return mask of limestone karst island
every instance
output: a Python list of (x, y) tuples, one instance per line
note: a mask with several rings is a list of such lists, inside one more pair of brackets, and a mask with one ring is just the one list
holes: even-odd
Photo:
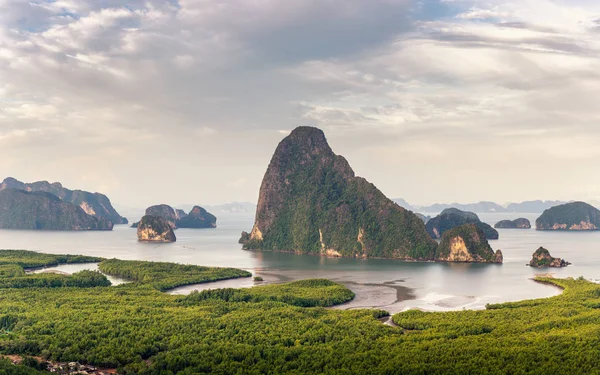
[(600, 173), (600, 0), (261, 0), (102, 0), (0, 0), (0, 375), (600, 375)]

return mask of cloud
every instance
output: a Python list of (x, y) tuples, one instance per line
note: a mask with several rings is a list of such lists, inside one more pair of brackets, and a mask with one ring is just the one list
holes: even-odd
[[(460, 164), (470, 172), (501, 168), (543, 155), (552, 169), (537, 164), (539, 172), (527, 174), (520, 166), (508, 177), (535, 190), (545, 172), (583, 177), (599, 156), (586, 148), (600, 140), (600, 114), (595, 103), (600, 91), (598, 24), (600, 7), (595, 1), (448, 0), (444, 1), (377, 0), (279, 1), (136, 0), (125, 3), (116, 0), (90, 1), (0, 0), (0, 158), (11, 174), (26, 170), (29, 180), (44, 178), (91, 185), (105, 178), (116, 199), (136, 201), (147, 207), (171, 186), (168, 179), (186, 182), (177, 189), (190, 201), (254, 200), (266, 165), (278, 141), (294, 126), (305, 124), (323, 127), (336, 151), (348, 157), (355, 169), (390, 195), (403, 196), (414, 201), (445, 200), (495, 199), (510, 200), (500, 185), (441, 190), (436, 179), (454, 179), (453, 168)], [(569, 184), (560, 180), (546, 198), (569, 198)], [(94, 164), (96, 177), (82, 180), (78, 173)], [(234, 176), (245, 176), (244, 184), (231, 185)], [(149, 169), (155, 168), (172, 177), (159, 181), (161, 174)], [(151, 192), (143, 186), (157, 186)]]

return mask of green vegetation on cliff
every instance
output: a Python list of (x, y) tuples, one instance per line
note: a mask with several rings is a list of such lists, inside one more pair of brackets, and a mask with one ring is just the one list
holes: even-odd
[[(195, 293), (189, 296), (175, 296), (162, 293), (143, 282), (112, 287), (43, 289), (39, 288), (7, 289), (0, 293), (0, 352), (4, 354), (39, 355), (47, 359), (88, 363), (98, 366), (118, 367), (121, 373), (147, 375), (173, 374), (246, 373), (417, 374), (549, 374), (598, 374), (600, 322), (600, 285), (581, 280), (540, 279), (565, 289), (563, 294), (553, 298), (489, 305), (486, 310), (436, 313), (413, 310), (394, 315), (393, 319), (400, 327), (388, 327), (375, 319), (385, 314), (379, 310), (335, 310), (318, 307), (300, 307), (306, 304), (324, 306), (350, 299), (351, 293), (341, 286), (324, 280), (311, 280), (287, 284), (259, 287), (238, 291), (229, 289)], [(36, 373), (23, 368), (12, 367), (7, 370), (11, 374), (21, 370), (26, 375)], [(160, 272), (178, 273), (178, 265)], [(8, 369), (6, 362), (0, 362), (0, 370)]]
[(355, 177), (354, 172), (344, 158), (333, 153), (320, 129), (308, 127), (298, 127), (279, 144), (273, 156), (261, 186), (255, 224), (249, 238), (241, 239), (245, 249), (279, 251), (352, 257), (375, 257), (426, 260), (433, 259), (436, 243), (427, 235), (423, 221), (411, 212), (400, 207), (386, 197), (372, 184), (360, 177)]
[(61, 255), (47, 254), (24, 250), (0, 250), (0, 265), (17, 265), (23, 268), (36, 268), (56, 266), (60, 264), (93, 263), (99, 262), (103, 260), (103, 258), (90, 256), (78, 255)]
[(571, 230), (575, 231), (590, 230), (600, 230), (600, 210), (584, 202), (573, 202), (553, 207), (545, 211), (536, 221), (536, 230)]
[(113, 224), (108, 219), (91, 216), (85, 213), (83, 209), (71, 203), (63, 201), (51, 193), (41, 192), (30, 192), (13, 189), (0, 190), (0, 228), (9, 229), (52, 230), (112, 230)]
[(52, 288), (71, 287), (86, 288), (111, 285), (110, 281), (100, 272), (87, 270), (83, 270), (71, 275), (48, 273), (31, 274), (22, 276), (4, 277), (0, 277), (0, 289), (13, 288)]
[(442, 261), (465, 262), (490, 263), (503, 263), (503, 257), (500, 249), (495, 253), (487, 241), (486, 236), (482, 229), (474, 224), (466, 224), (455, 228), (445, 231), (436, 252), (436, 261)]
[(462, 225), (469, 224), (473, 224), (480, 228), (484, 232), (487, 239), (498, 239), (499, 235), (496, 230), (486, 223), (482, 222), (476, 214), (471, 212), (462, 211), (455, 208), (449, 208), (444, 210), (441, 214), (429, 220), (426, 225), (427, 231), (432, 238), (441, 238), (445, 232)]

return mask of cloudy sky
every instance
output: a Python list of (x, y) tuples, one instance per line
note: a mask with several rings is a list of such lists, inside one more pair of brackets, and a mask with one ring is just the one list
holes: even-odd
[(323, 128), (335, 152), (345, 156), (358, 174), (367, 178), (390, 197), (402, 197), (417, 205), (436, 202), (492, 200), (503, 202), (531, 199), (600, 199), (600, 3), (596, 0), (343, 0), (0, 0), (0, 172), (25, 181), (45, 180), (58, 181), (69, 187), (104, 192), (119, 206), (142, 207), (156, 203), (217, 203), (237, 200), (256, 201), (261, 180), (274, 149), (284, 135), (299, 124)]

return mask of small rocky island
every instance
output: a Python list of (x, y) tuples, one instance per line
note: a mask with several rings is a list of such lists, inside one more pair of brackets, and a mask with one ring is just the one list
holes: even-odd
[(503, 263), (503, 256), (500, 250), (494, 252), (487, 240), (485, 234), (481, 228), (474, 224), (465, 224), (449, 230), (445, 231), (436, 252), (436, 261), (451, 262), (499, 263)]
[(560, 258), (556, 258), (552, 257), (547, 249), (541, 247), (535, 251), (532, 256), (532, 260), (530, 261), (529, 266), (538, 268), (543, 267), (565, 267), (572, 264)]
[(444, 210), (441, 214), (429, 220), (426, 224), (427, 231), (432, 238), (437, 239), (442, 238), (444, 232), (466, 224), (473, 224), (480, 228), (484, 233), (487, 239), (498, 239), (499, 235), (497, 231), (489, 225), (481, 221), (475, 213), (464, 211), (454, 208), (449, 208)]
[(536, 230), (576, 231), (600, 230), (600, 210), (584, 202), (573, 202), (553, 207), (545, 211), (536, 221)]
[(108, 219), (89, 215), (80, 207), (72, 203), (63, 201), (58, 197), (50, 193), (41, 191), (28, 191), (6, 188), (0, 191), (0, 228), (5, 229), (50, 230), (81, 231), (96, 230), (112, 230), (114, 224)]
[[(145, 212), (145, 215), (158, 216), (166, 220), (173, 229), (182, 228), (192, 228), (196, 229), (203, 228), (216, 228), (216, 224), (217, 218), (200, 206), (194, 206), (190, 212), (186, 214), (182, 209), (175, 209), (168, 205), (163, 204), (148, 207)], [(130, 227), (137, 228), (139, 223), (137, 222)]]
[(47, 181), (39, 181), (31, 183), (24, 183), (9, 176), (0, 183), (0, 191), (6, 189), (15, 189), (30, 192), (44, 192), (53, 194), (65, 202), (68, 202), (80, 207), (86, 214), (102, 219), (108, 219), (114, 224), (127, 224), (128, 220), (124, 217), (120, 216), (114, 208), (106, 195), (99, 193), (95, 193), (79, 190), (71, 190), (62, 186), (62, 184), (58, 182), (51, 183)]
[(145, 215), (138, 224), (137, 231), (138, 241), (145, 242), (160, 242), (164, 243), (175, 242), (176, 238), (173, 229), (168, 221), (161, 216)]
[(519, 219), (511, 220), (504, 220), (497, 222), (494, 226), (494, 228), (501, 229), (529, 229), (531, 228), (531, 224), (529, 220), (525, 218), (517, 218)]

